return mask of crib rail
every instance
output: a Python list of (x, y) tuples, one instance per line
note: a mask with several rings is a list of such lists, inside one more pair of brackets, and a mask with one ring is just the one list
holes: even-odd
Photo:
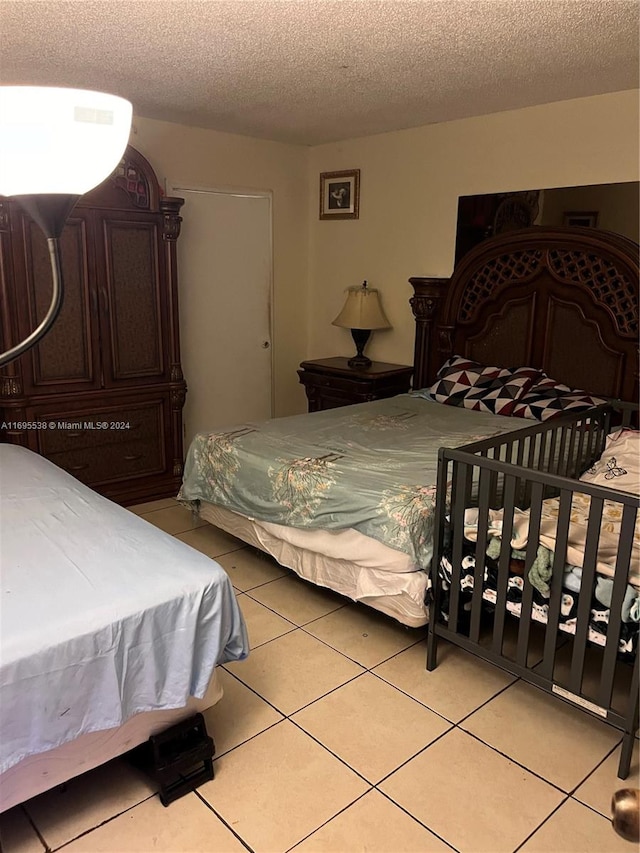
[[(440, 449), (439, 460), (427, 664), (429, 671), (436, 666), (438, 637), (442, 637), (525, 680), (604, 719), (624, 732), (619, 774), (623, 779), (628, 775), (635, 730), (638, 724), (638, 655), (627, 655), (627, 661), (619, 654), (623, 603), (627, 591), (634, 530), (640, 499), (628, 493), (578, 481), (578, 477), (599, 458), (614, 424), (631, 423), (635, 412), (628, 405), (622, 415), (609, 404), (572, 417), (559, 418), (507, 435), (452, 449)], [(596, 573), (605, 500), (620, 512), (621, 522), (606, 639), (597, 647), (590, 632), (591, 596), (598, 578)], [(573, 635), (568, 634), (560, 616), (564, 601), (563, 578), (568, 557), (572, 501), (577, 492), (590, 497), (581, 584)], [(543, 502), (549, 498), (557, 498), (555, 541), (544, 624), (534, 602), (534, 588), (529, 575), (537, 558), (541, 527), (545, 521)], [(507, 605), (514, 525), (519, 510), (528, 510), (528, 535), (522, 575), (522, 597), (517, 620), (511, 616)], [(484, 590), (486, 555), (490, 540), (491, 510), (502, 510), (495, 596), (488, 611)], [(461, 592), (463, 554), (470, 544), (465, 538), (465, 512), (477, 509), (472, 598)], [(446, 551), (451, 573), (450, 582), (443, 581), (438, 570)]]

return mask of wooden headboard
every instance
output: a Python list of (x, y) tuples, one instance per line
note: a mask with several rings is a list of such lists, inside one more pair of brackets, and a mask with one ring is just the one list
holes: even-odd
[(592, 228), (535, 227), (487, 238), (461, 259), (450, 279), (410, 278), (415, 294), (410, 301), (416, 321), (413, 388), (430, 386), (443, 362), (455, 353), (483, 363), (504, 366), (532, 365), (569, 386), (628, 401), (638, 401), (639, 267), (639, 246), (627, 237)]

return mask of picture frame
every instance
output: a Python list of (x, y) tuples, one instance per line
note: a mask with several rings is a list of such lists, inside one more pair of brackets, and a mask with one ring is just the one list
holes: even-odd
[(355, 169), (331, 172), (324, 172), (320, 174), (320, 199), (319, 216), (320, 220), (339, 219), (359, 219), (359, 211), (360, 169)]
[(597, 211), (568, 211), (563, 213), (563, 225), (568, 226), (591, 227), (597, 227), (598, 213)]

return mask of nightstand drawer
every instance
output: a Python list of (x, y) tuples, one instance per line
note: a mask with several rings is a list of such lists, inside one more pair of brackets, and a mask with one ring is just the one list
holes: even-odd
[(374, 362), (368, 367), (351, 368), (348, 364), (348, 358), (334, 358), (303, 362), (298, 372), (300, 381), (305, 387), (309, 404), (309, 411), (317, 411), (390, 397), (409, 391), (412, 368), (407, 366)]

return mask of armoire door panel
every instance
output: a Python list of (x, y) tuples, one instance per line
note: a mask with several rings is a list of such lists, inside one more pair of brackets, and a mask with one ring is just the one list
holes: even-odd
[(164, 321), (161, 299), (162, 283), (157, 249), (161, 241), (156, 222), (141, 222), (111, 217), (104, 220), (104, 248), (106, 255), (106, 282), (100, 293), (106, 320), (110, 354), (109, 364), (104, 364), (106, 383), (148, 378), (155, 381), (164, 378), (166, 369), (162, 345)]
[[(87, 232), (89, 224), (84, 218), (74, 218), (68, 222), (60, 239), (61, 261), (64, 285), (63, 307), (52, 329), (29, 354), (32, 364), (26, 389), (36, 393), (59, 393), (63, 387), (69, 390), (88, 390), (100, 386), (97, 330), (92, 323), (92, 300), (94, 296), (90, 284), (88, 248), (89, 240)], [(31, 220), (25, 216), (22, 221), (26, 270), (28, 310), (23, 335), (29, 334), (41, 321), (49, 308), (52, 290), (52, 276), (49, 254), (45, 238), (40, 228)]]

